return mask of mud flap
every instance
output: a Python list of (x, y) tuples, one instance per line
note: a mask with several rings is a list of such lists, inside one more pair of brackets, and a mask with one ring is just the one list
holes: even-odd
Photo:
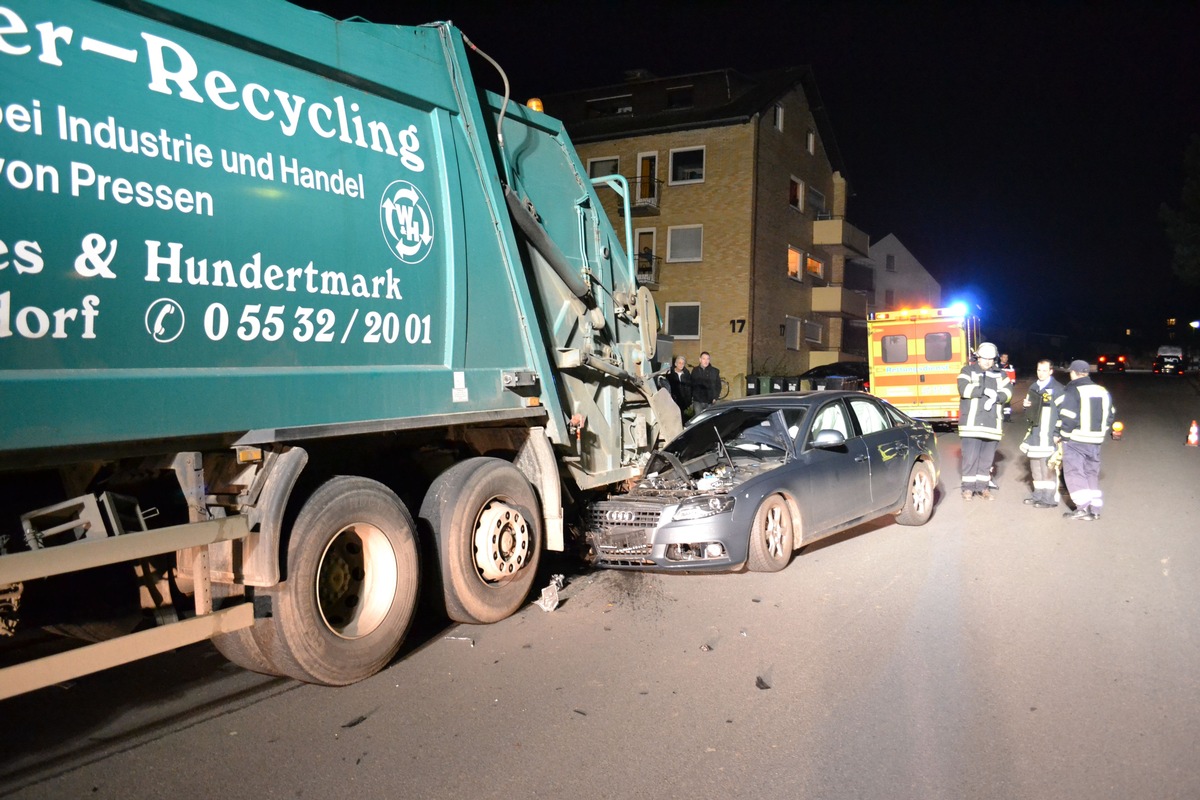
[(662, 440), (660, 444), (671, 440), (683, 430), (682, 414), (668, 389), (660, 387), (650, 398), (650, 404), (658, 423), (658, 433)]

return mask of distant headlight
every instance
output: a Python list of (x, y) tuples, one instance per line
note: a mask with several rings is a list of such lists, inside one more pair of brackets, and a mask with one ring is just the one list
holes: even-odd
[(695, 520), (730, 512), (734, 506), (734, 497), (724, 495), (716, 495), (691, 498), (681, 502), (673, 516), (673, 520)]

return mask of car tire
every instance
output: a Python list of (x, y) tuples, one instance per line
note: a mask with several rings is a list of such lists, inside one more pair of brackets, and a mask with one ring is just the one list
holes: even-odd
[(919, 461), (913, 464), (908, 480), (904, 505), (896, 518), (899, 525), (916, 526), (925, 524), (931, 516), (934, 503), (934, 479), (932, 467), (927, 462)]
[(747, 567), (752, 572), (778, 572), (788, 565), (793, 554), (795, 541), (793, 519), (788, 502), (782, 495), (776, 494), (767, 497), (758, 508), (751, 529)]

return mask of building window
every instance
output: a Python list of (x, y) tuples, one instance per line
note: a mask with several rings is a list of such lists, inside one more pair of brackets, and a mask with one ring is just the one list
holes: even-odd
[(895, 304), (895, 292), (891, 289), (887, 289), (885, 292), (885, 298), (884, 300), (885, 308), (890, 309), (894, 308)]
[(805, 189), (805, 182), (793, 176), (791, 176), (789, 186), (789, 205), (794, 208), (800, 211), (804, 211)]
[(785, 346), (787, 350), (797, 351), (802, 349), (804, 334), (804, 326), (803, 321), (799, 318), (785, 315)]
[(627, 94), (594, 99), (586, 101), (587, 118), (596, 118), (632, 114), (632, 94)]
[(784, 129), (784, 109), (782, 104), (778, 103), (773, 106), (773, 125), (776, 130), (782, 132)]
[(640, 283), (646, 283), (657, 284), (659, 279), (658, 272), (659, 258), (656, 254), (656, 228), (636, 229), (634, 234), (637, 245), (636, 261), (637, 265), (637, 278)]
[(825, 196), (818, 190), (810, 186), (807, 189), (807, 206), (816, 213), (817, 218), (821, 218), (825, 213)]
[(823, 281), (825, 278), (825, 263), (821, 260), (809, 254), (806, 259), (806, 272), (812, 276)]
[(885, 258), (885, 270), (888, 272), (896, 272), (895, 258), (894, 254), (887, 254)]
[(810, 154), (815, 154), (816, 146), (815, 148), (816, 135), (813, 130), (809, 129), (806, 135), (806, 151)]
[(789, 246), (787, 256), (787, 271), (788, 277), (797, 280), (802, 280), (801, 265), (804, 259), (803, 253), (799, 249)]
[(690, 108), (694, 106), (693, 87), (692, 85), (669, 88), (666, 91), (667, 109), (679, 109)]
[(656, 205), (653, 201), (657, 200), (657, 153), (652, 152), (648, 153), (639, 153), (638, 162), (637, 186), (635, 195), (637, 203), (642, 204), (650, 203)]
[(694, 340), (700, 338), (700, 303), (665, 303), (666, 323), (666, 333), (676, 339), (689, 339)]
[(672, 150), (670, 154), (670, 183), (674, 184), (703, 182), (705, 175), (705, 147), (699, 147), (679, 150)]
[(805, 320), (803, 324), (805, 339), (809, 342), (819, 344), (824, 341), (824, 325), (818, 321)]
[(589, 158), (587, 165), (589, 178), (593, 178), (615, 174), (619, 173), (619, 157)]
[(703, 242), (703, 225), (691, 225), (687, 226), (669, 227), (667, 233), (667, 262), (696, 262), (702, 260)]

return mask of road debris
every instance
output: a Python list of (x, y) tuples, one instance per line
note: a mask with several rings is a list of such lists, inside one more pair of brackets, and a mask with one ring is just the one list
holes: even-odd
[(551, 578), (549, 585), (542, 589), (539, 599), (534, 602), (546, 612), (554, 611), (560, 604), (559, 591), (565, 586), (565, 580), (563, 574), (553, 574)]
[(706, 643), (701, 645), (700, 650), (703, 652), (709, 652), (714, 649), (712, 646)]
[(761, 690), (768, 690), (772, 687), (760, 676), (758, 676), (755, 683), (757, 688)]
[(455, 636), (447, 636), (443, 638), (446, 640), (460, 641), (464, 641), (469, 642), (471, 647), (475, 647), (475, 643), (473, 638), (469, 637)]

